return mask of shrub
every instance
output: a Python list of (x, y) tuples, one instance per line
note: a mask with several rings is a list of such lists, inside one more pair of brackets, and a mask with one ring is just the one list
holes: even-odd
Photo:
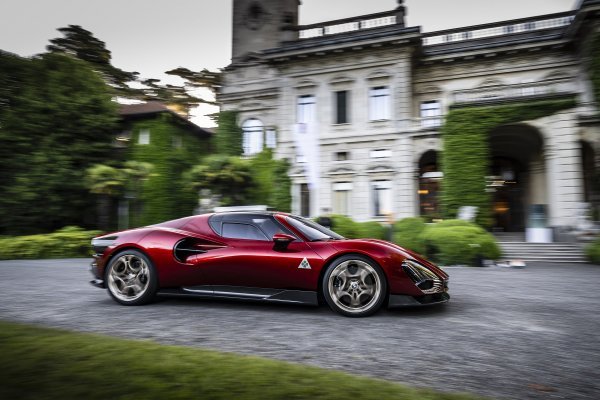
[(362, 223), (354, 221), (348, 217), (341, 215), (332, 215), (331, 217), (333, 226), (332, 229), (337, 233), (347, 238), (352, 239), (361, 238), (384, 239), (386, 238), (386, 227), (375, 221), (364, 222)]
[(500, 250), (493, 236), (480, 227), (474, 224), (464, 225), (454, 225), (450, 224), (445, 226), (441, 223), (432, 225), (427, 227), (421, 236), (425, 243), (426, 251), (426, 255), (435, 261), (444, 265), (455, 264), (472, 264), (478, 256), (488, 259), (497, 259), (500, 255)]
[(347, 217), (342, 215), (331, 215), (332, 225), (332, 229), (337, 233), (347, 238), (358, 238), (360, 235), (360, 229), (358, 223)]
[(399, 221), (394, 224), (394, 230), (393, 241), (401, 246), (416, 252), (419, 253), (425, 253), (425, 243), (420, 236), (427, 226), (421, 218), (416, 217), (414, 218), (406, 218)]
[(586, 256), (590, 262), (596, 264), (600, 264), (600, 238), (599, 238), (594, 241), (586, 246), (585, 248), (585, 252)]
[(387, 228), (381, 224), (375, 221), (371, 221), (369, 222), (357, 223), (358, 225), (359, 237), (362, 238), (379, 239), (383, 240), (386, 239)]
[(487, 259), (496, 259), (500, 257), (500, 249), (493, 236), (476, 224), (461, 220), (448, 220), (433, 224), (426, 225), (420, 218), (407, 218), (395, 223), (394, 242), (413, 251), (423, 254), (434, 261), (445, 265), (454, 264), (472, 264), (478, 255)]
[(92, 253), (90, 242), (91, 238), (99, 234), (99, 231), (86, 231), (81, 228), (70, 226), (61, 229), (53, 233), (23, 236), (7, 237), (0, 239), (0, 259), (38, 259), (57, 258), (80, 257), (89, 257)]

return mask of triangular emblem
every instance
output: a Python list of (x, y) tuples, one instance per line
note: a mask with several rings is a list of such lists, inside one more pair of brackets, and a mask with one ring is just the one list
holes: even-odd
[(298, 269), (311, 269), (311, 267), (307, 259), (308, 258), (304, 258), (301, 262), (298, 267)]

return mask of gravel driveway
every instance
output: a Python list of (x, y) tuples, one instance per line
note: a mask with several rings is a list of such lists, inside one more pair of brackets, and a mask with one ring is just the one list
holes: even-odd
[(123, 307), (111, 300), (106, 292), (89, 285), (88, 260), (0, 261), (0, 319), (26, 322), (87, 332), (95, 332), (129, 338), (150, 339), (163, 343), (194, 346), (262, 356), (331, 368), (444, 391), (465, 392), (506, 399), (600, 399), (600, 297), (598, 293), (600, 267), (585, 265), (529, 265), (526, 269), (490, 268), (449, 268), (451, 301), (448, 305), (425, 308), (385, 310), (370, 318), (352, 319), (336, 315), (325, 307), (319, 307), (192, 299), (170, 299), (142, 307)]

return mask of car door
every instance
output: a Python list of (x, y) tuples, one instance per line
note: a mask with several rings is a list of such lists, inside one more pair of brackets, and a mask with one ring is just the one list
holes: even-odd
[(285, 248), (277, 248), (272, 239), (273, 235), (278, 232), (291, 234), (291, 232), (274, 219), (272, 215), (266, 214), (224, 215), (218, 227), (213, 227), (228, 246), (218, 250), (218, 257), (214, 257), (211, 262), (201, 265), (203, 277), (207, 285), (284, 289), (309, 290), (316, 290), (320, 268), (324, 262), (305, 242), (299, 239), (292, 242)]

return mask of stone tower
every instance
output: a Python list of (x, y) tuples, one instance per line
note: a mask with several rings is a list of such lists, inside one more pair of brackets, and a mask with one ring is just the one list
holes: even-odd
[(282, 41), (293, 40), (298, 37), (297, 29), (300, 0), (233, 0), (233, 9), (232, 63), (242, 60), (247, 54), (279, 46)]

